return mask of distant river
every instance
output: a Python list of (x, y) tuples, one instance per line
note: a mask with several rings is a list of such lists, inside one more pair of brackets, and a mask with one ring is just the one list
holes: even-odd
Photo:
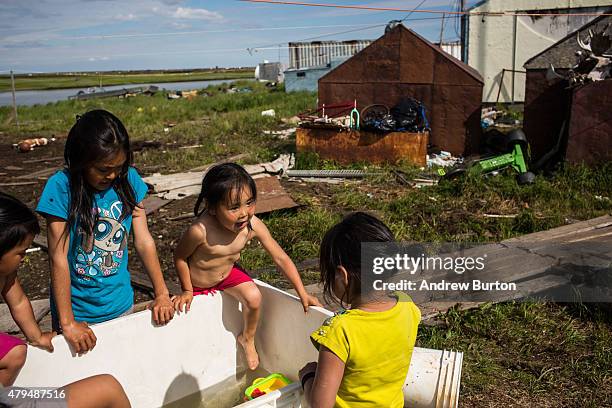
[[(83, 88), (67, 88), (69, 89), (45, 90), (27, 90), (15, 92), (17, 105), (31, 106), (37, 104), (44, 104), (68, 99), (68, 97), (76, 94), (81, 90), (87, 90)], [(209, 80), (185, 82), (149, 83), (139, 84), (128, 84), (112, 86), (105, 86), (103, 90), (115, 90), (119, 89), (143, 86), (154, 85), (158, 86), (160, 89), (164, 88), (168, 90), (187, 90), (204, 88), (210, 85), (235, 82), (237, 80), (231, 80)], [(12, 93), (10, 92), (0, 92), (0, 106), (12, 106)]]

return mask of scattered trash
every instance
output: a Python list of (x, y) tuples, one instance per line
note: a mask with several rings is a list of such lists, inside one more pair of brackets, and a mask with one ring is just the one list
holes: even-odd
[(386, 105), (371, 105), (363, 109), (361, 115), (362, 127), (366, 130), (388, 132), (392, 131), (417, 133), (421, 132), (430, 131), (429, 123), (426, 117), (426, 107), (420, 102), (413, 98), (404, 98), (396, 105), (391, 109), (385, 112)]
[(200, 144), (196, 144), (198, 145), (181, 146), (180, 145), (179, 149), (191, 149), (203, 147), (205, 145)]
[(329, 128), (341, 130), (347, 130), (351, 128), (351, 112), (356, 109), (356, 101), (352, 101), (331, 105), (323, 105), (317, 109), (303, 112), (298, 115), (300, 121), (299, 126), (305, 128)]
[(166, 98), (170, 100), (184, 98), (189, 100), (194, 98), (199, 95), (198, 94), (198, 90), (180, 91), (173, 91), (168, 93)]
[(251, 93), (252, 91), (252, 89), (248, 87), (240, 88), (235, 87), (235, 86), (233, 83), (230, 87), (225, 90), (225, 92), (230, 94), (239, 93)]
[(26, 139), (21, 141), (13, 145), (21, 152), (28, 152), (39, 146), (43, 146), (47, 145), (51, 141), (55, 141), (55, 138), (48, 139), (43, 137), (44, 138), (40, 138)]
[(9, 165), (9, 166), (4, 167), (5, 170), (12, 171), (20, 171), (24, 169), (21, 167)]
[(264, 130), (263, 133), (267, 135), (272, 135), (277, 137), (278, 139), (283, 140), (287, 139), (290, 136), (295, 133), (296, 129), (295, 127), (291, 128), (287, 128), (289, 129), (275, 131), (271, 130)]
[(452, 156), (450, 152), (444, 151), (439, 152), (441, 153), (435, 154), (427, 155), (427, 167), (432, 167), (436, 166), (441, 167), (450, 167), (462, 162), (463, 159)]
[(300, 118), (297, 116), (292, 116), (294, 117), (286, 118), (281, 118), (281, 122), (285, 124), (296, 125), (298, 125), (300, 122)]
[(273, 109), (268, 109), (270, 110), (265, 110), (261, 112), (261, 115), (264, 116), (275, 117), (275, 110)]

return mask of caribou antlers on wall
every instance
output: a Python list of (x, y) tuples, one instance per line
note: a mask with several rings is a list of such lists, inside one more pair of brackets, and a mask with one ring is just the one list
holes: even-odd
[(569, 79), (571, 84), (582, 83), (593, 81), (605, 80), (612, 77), (612, 55), (606, 53), (612, 46), (612, 36), (606, 33), (610, 27), (610, 22), (602, 29), (595, 33), (589, 28), (586, 40), (582, 39), (580, 33), (577, 33), (577, 42), (582, 51), (577, 52), (578, 61), (577, 65), (572, 68)]

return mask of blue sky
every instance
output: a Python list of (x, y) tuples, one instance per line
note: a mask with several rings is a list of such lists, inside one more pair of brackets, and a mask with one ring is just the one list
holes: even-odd
[[(0, 72), (42, 72), (190, 68), (253, 66), (265, 59), (272, 61), (287, 61), (287, 42), (317, 39), (323, 40), (374, 39), (382, 36), (385, 22), (406, 17), (404, 12), (367, 11), (239, 2), (235, 0), (24, 0), (5, 0), (0, 3)], [(437, 41), (440, 36), (440, 15), (413, 13), (405, 24), (430, 40)], [(379, 1), (339, 0), (320, 1), (306, 0), (313, 2), (411, 9), (417, 6), (422, 0), (383, 0)], [(426, 0), (420, 9), (452, 10), (457, 0)], [(447, 20), (444, 33), (445, 40), (456, 40), (454, 20)], [(359, 30), (354, 32), (336, 34), (348, 30)], [(476, 3), (470, 0), (467, 5)]]

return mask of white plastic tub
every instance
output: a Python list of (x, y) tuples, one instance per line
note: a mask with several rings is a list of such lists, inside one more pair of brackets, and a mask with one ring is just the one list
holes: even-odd
[[(256, 342), (260, 358), (260, 365), (265, 371), (282, 373), (295, 383), (275, 392), (242, 404), (238, 397), (249, 384), (243, 351), (235, 340), (242, 327), (242, 315), (237, 302), (229, 295), (199, 296), (194, 299), (189, 313), (178, 315), (166, 326), (156, 327), (152, 324), (150, 311), (145, 311), (93, 326), (94, 331), (98, 339), (95, 349), (83, 356), (72, 356), (65, 339), (60, 335), (53, 340), (55, 350), (52, 354), (30, 346), (26, 363), (14, 385), (26, 387), (40, 386), (55, 387), (92, 375), (106, 373), (114, 375), (123, 386), (133, 407), (187, 406), (218, 407), (237, 405), (244, 408), (261, 407), (301, 407), (301, 393), (297, 376), (298, 370), (309, 361), (316, 361), (318, 355), (308, 337), (332, 312), (313, 307), (308, 314), (304, 314), (301, 304), (296, 297), (256, 280), (263, 295), (263, 309)], [(418, 408), (422, 407), (453, 408), (457, 406), (461, 371), (462, 354), (415, 348), (405, 388), (405, 406)]]

